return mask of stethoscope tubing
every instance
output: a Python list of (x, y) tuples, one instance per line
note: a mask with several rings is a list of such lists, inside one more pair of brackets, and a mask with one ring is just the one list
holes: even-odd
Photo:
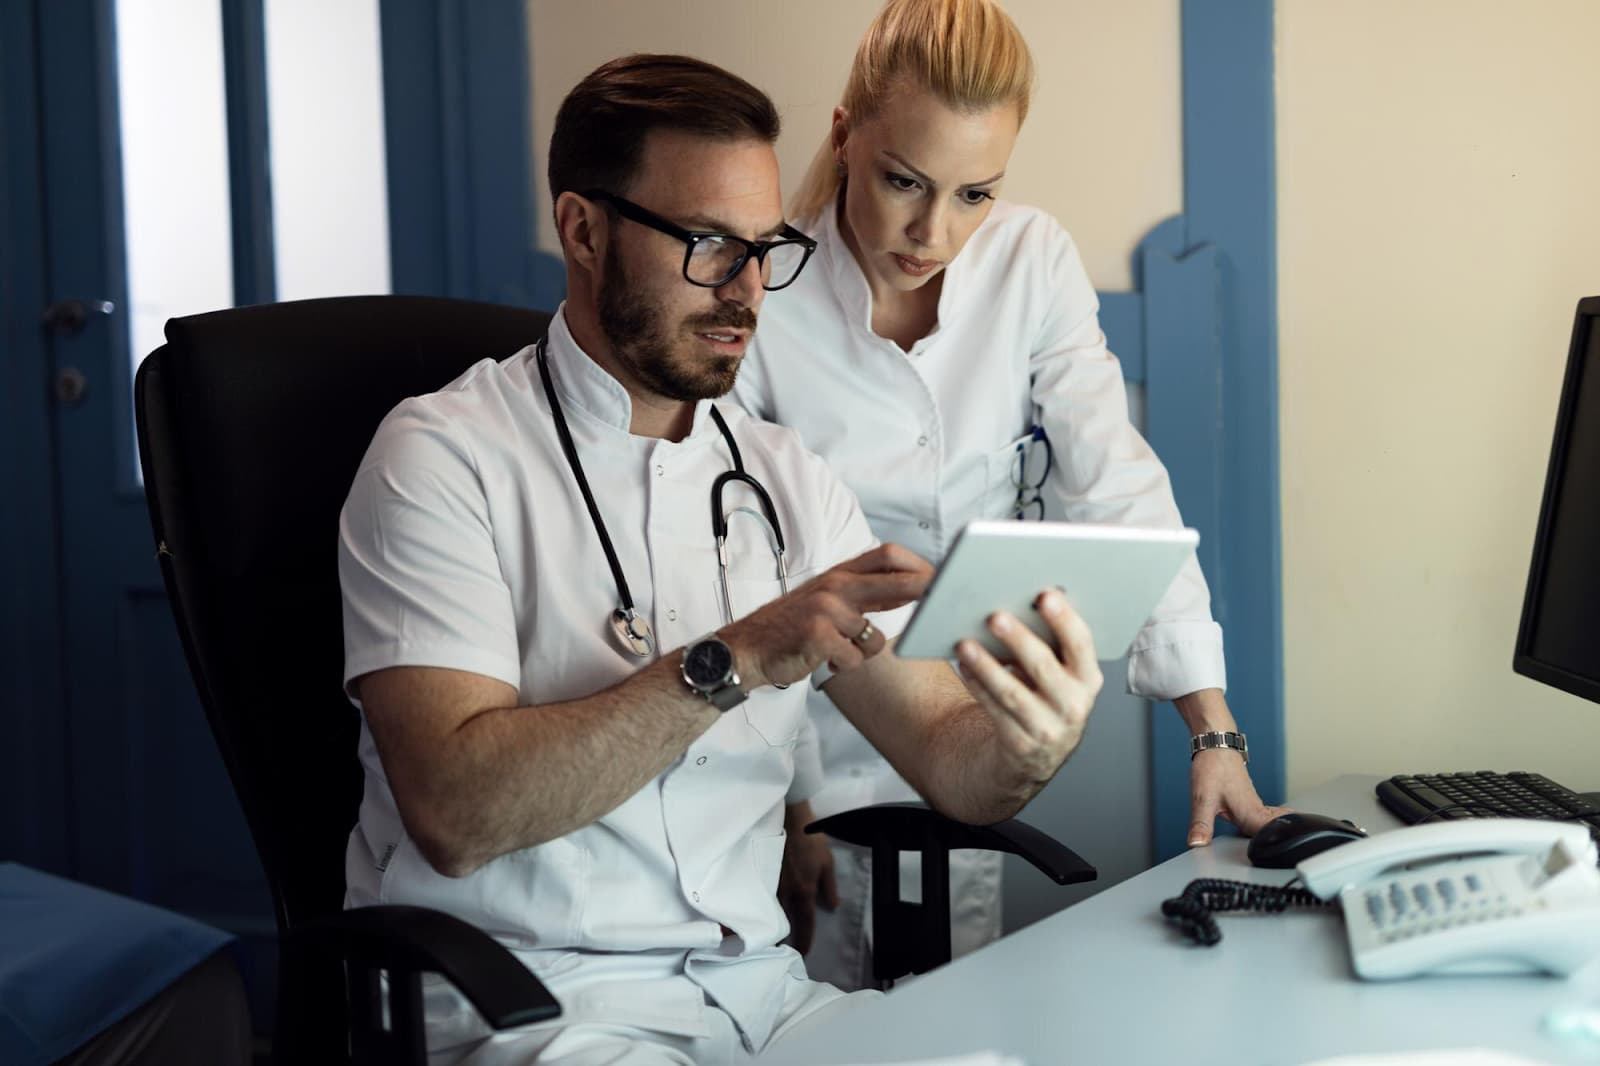
[[(643, 658), (655, 653), (655, 640), (647, 621), (637, 614), (625, 575), (583, 467), (551, 377), (546, 354), (546, 340), (542, 337), (534, 347), (540, 375), (566, 461), (579, 487), (614, 580), (621, 604), (612, 614), (613, 627), (628, 650)], [(739, 482), (753, 490), (759, 501), (775, 555), (781, 593), (787, 596), (788, 588), (785, 545), (776, 509), (767, 490), (744, 469), (740, 451), (727, 423), (714, 404), (709, 411), (729, 449), (735, 469), (720, 474), (713, 483), (710, 495), (712, 529), (716, 545), (723, 614), (730, 624), (734, 618), (728, 582), (727, 518), (722, 509), (723, 490), (729, 482)]]

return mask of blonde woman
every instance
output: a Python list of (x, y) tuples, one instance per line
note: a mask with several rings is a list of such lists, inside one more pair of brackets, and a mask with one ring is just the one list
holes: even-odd
[[(997, 199), (1027, 109), (1034, 74), (1029, 49), (1013, 22), (993, 0), (888, 0), (860, 43), (841, 104), (789, 215), (820, 244), (810, 267), (793, 287), (768, 301), (735, 390), (742, 403), (759, 416), (794, 427), (855, 491), (876, 535), (938, 561), (967, 520), (1012, 516), (1170, 527), (1182, 524), (1165, 468), (1129, 420), (1122, 374), (1097, 322), (1097, 300), (1070, 235), (1046, 212)], [(814, 796), (790, 792), (790, 845), (781, 892), (812, 976), (851, 989), (871, 984), (868, 855), (793, 831), (809, 819), (871, 803), (915, 798), (914, 792), (825, 699), (810, 706), (826, 782)], [(1174, 702), (1192, 733), (1210, 743), (1243, 744), (1226, 700), (1222, 634), (1211, 616), (1206, 582), (1193, 559), (1140, 633), (1129, 655), (1128, 687), (1141, 696)], [(1207, 844), (1219, 814), (1249, 834), (1282, 811), (1261, 802), (1239, 750), (1203, 749), (1191, 760), (1191, 845)], [(999, 856), (969, 852), (952, 857), (953, 948), (959, 956), (1000, 933)]]

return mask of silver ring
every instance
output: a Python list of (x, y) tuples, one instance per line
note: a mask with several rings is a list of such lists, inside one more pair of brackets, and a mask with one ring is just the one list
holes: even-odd
[(852, 639), (859, 644), (864, 644), (872, 638), (876, 631), (872, 623), (868, 620), (861, 631)]

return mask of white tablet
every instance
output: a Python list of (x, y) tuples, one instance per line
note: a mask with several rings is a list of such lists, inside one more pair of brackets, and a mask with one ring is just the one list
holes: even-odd
[(984, 621), (994, 610), (1007, 610), (1047, 640), (1052, 639), (1045, 621), (1032, 606), (1040, 591), (1059, 586), (1090, 627), (1099, 660), (1114, 660), (1123, 656), (1186, 560), (1194, 553), (1199, 537), (1194, 529), (1154, 529), (1063, 522), (1002, 520), (971, 522), (961, 530), (894, 648), (898, 655), (910, 658), (953, 658), (956, 642), (970, 637), (998, 655), (1004, 648), (988, 631)]

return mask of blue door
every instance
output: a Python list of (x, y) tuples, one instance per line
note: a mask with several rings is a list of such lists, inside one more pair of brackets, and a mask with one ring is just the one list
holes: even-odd
[[(320, 37), (352, 10), (255, 0), (21, 0), (0, 5), (0, 383), (0, 735), (0, 860), (13, 859), (191, 915), (240, 935), (258, 1028), (271, 1029), (274, 944), (270, 900), (248, 831), (195, 695), (164, 594), (142, 490), (132, 425), (131, 385), (138, 358), (156, 344), (165, 317), (272, 299), (333, 294), (296, 265), (323, 259), (291, 222), (293, 180), (283, 179), (274, 225), (274, 179), (284, 178), (284, 160), (269, 151), (269, 72), (303, 83), (310, 50), (284, 45), (270, 64), (266, 40), (274, 19), (297, 18)], [(525, 13), (520, 0), (379, 2), (368, 30), (381, 174), (387, 165), (385, 235), (393, 290), (553, 306), (550, 264), (535, 252), (529, 173)], [(197, 278), (202, 294), (177, 300), (154, 297), (144, 248), (166, 252), (161, 269)], [(140, 42), (159, 51), (155, 78), (134, 79), (132, 48)], [(153, 190), (181, 209), (151, 220), (132, 207)], [(330, 191), (306, 209), (354, 209), (366, 197)], [(206, 72), (211, 86), (176, 92), (173, 82)], [(153, 128), (170, 136), (155, 155), (138, 134)], [(188, 135), (184, 123), (204, 124), (214, 136)], [(172, 190), (200, 173), (211, 185)]]
[(52, 782), (37, 776), (30, 799), (49, 825), (23, 857), (79, 880), (187, 913), (250, 938), (271, 932), (270, 905), (249, 836), (193, 691), (163, 592), (138, 471), (131, 422), (130, 313), (112, 4), (94, 0), (53, 0), (8, 6), (6, 40), (8, 213), (34, 253), (24, 264), (11, 255), (16, 298), (7, 308), (9, 333), (21, 341), (8, 358), (26, 363), (32, 410), (21, 411), (35, 480), (46, 480), (17, 535), (52, 544), (51, 563), (32, 576), (40, 601), (50, 601), (55, 639), (7, 630), (13, 656), (19, 638), (53, 644), (54, 686), (40, 679), (37, 695), (52, 687), (58, 706), (36, 697), (18, 716), (49, 728), (30, 753), (60, 771)]

